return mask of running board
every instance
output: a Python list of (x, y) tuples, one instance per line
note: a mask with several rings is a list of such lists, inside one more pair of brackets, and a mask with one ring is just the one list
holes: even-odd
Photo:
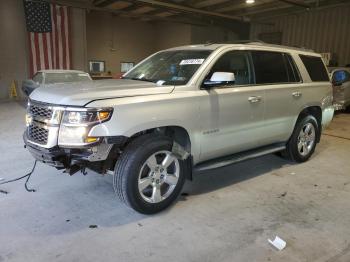
[(278, 152), (284, 150), (287, 146), (283, 143), (278, 143), (280, 144), (275, 144), (251, 150), (238, 153), (228, 156), (206, 161), (195, 166), (194, 165), (194, 170), (195, 172), (199, 172), (207, 170), (215, 169), (230, 165), (236, 163), (255, 158), (272, 153)]

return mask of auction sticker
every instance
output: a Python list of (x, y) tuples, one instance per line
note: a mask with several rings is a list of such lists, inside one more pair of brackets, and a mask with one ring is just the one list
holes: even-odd
[(185, 59), (187, 60), (182, 60), (180, 63), (180, 65), (184, 65), (195, 64), (201, 64), (203, 63), (205, 59)]

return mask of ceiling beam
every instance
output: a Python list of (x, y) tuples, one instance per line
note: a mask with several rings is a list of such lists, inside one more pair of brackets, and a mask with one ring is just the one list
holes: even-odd
[(290, 5), (283, 3), (275, 4), (277, 3), (272, 4), (270, 3), (266, 3), (268, 4), (264, 4), (257, 6), (253, 6), (251, 7), (238, 10), (232, 13), (235, 14), (239, 14), (241, 13), (245, 15), (246, 16), (251, 16), (257, 14), (273, 11), (282, 9), (287, 8), (298, 8), (296, 7), (291, 7)]
[(169, 9), (176, 10), (189, 13), (194, 13), (204, 15), (227, 19), (229, 20), (242, 21), (242, 18), (238, 16), (228, 15), (210, 11), (199, 9), (181, 5), (171, 3), (167, 2), (163, 2), (156, 0), (135, 0), (131, 2), (136, 2), (143, 3), (159, 7), (161, 7)]
[(286, 3), (288, 4), (297, 6), (305, 8), (311, 8), (312, 6), (308, 4), (303, 1), (293, 0), (280, 0), (278, 1)]

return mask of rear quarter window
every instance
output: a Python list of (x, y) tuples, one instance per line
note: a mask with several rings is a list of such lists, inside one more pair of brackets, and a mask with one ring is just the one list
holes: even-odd
[(310, 56), (304, 55), (299, 55), (312, 81), (324, 81), (328, 82), (329, 81), (329, 77), (326, 69), (323, 62), (322, 61), (321, 57)]

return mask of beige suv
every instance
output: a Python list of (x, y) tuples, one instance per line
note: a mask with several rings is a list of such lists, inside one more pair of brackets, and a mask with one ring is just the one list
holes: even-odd
[(241, 44), (211, 44), (178, 47), (159, 52), (144, 60), (124, 75), (123, 79), (74, 83), (37, 89), (31, 94), (27, 112), (27, 128), (24, 134), (24, 140), (27, 148), (36, 159), (72, 174), (80, 170), (84, 172), (88, 168), (102, 174), (114, 174), (114, 190), (120, 199), (139, 212), (149, 214), (163, 210), (175, 200), (181, 191), (186, 178), (192, 179), (192, 172), (217, 168), (265, 154), (282, 151), (285, 156), (297, 162), (303, 162), (309, 159), (321, 137), (321, 131), (333, 118), (332, 88), (327, 71), (320, 55), (306, 50), (255, 43)]

